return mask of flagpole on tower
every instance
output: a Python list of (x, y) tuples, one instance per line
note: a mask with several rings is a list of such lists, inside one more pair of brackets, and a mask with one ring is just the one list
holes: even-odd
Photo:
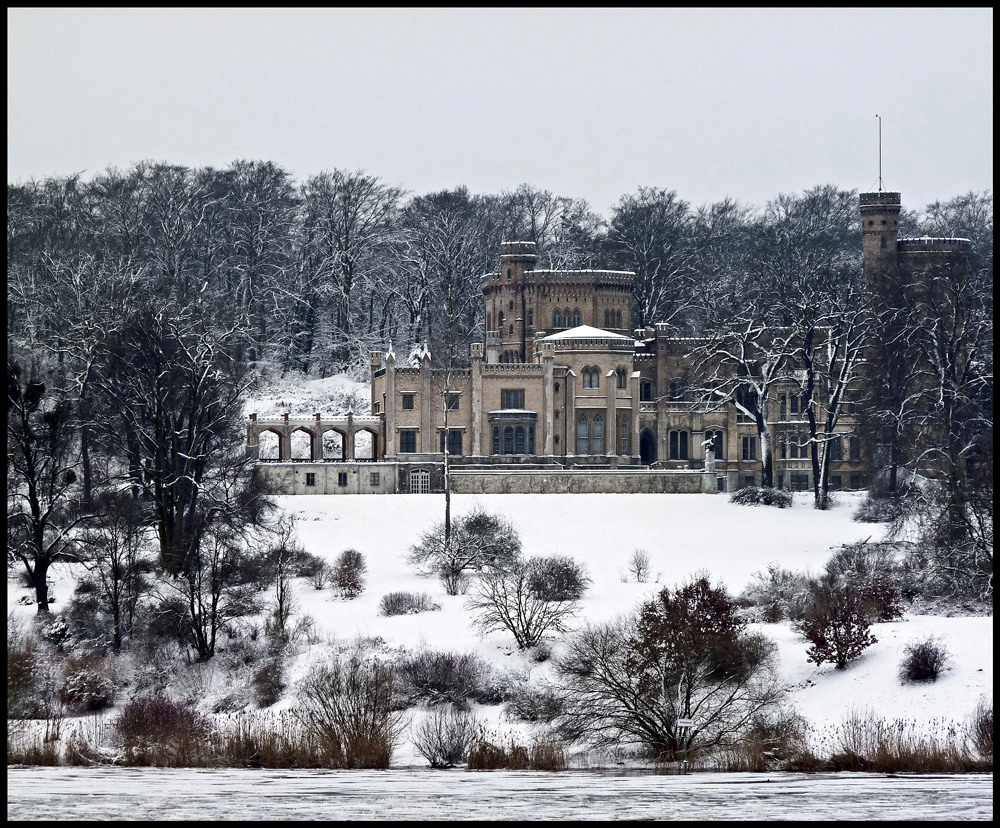
[(882, 177), (882, 151), (881, 124), (882, 126), (881, 118), (877, 113), (876, 116), (879, 122), (879, 175), (878, 179), (879, 189), (881, 193), (883, 184)]

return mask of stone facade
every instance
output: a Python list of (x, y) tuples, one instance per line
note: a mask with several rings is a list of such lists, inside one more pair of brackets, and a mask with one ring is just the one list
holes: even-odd
[[(426, 348), (418, 366), (398, 366), (392, 350), (371, 354), (371, 416), (316, 420), (250, 421), (247, 444), (254, 448), (258, 434), (269, 430), (281, 435), (281, 460), (292, 459), (290, 436), (296, 429), (310, 435), (310, 460), (355, 460), (354, 437), (365, 430), (373, 436), (370, 458), (386, 469), (378, 485), (364, 484), (362, 463), (346, 485), (337, 468), (314, 475), (314, 486), (304, 486), (305, 466), (273, 467), (285, 490), (345, 493), (352, 491), (434, 491), (442, 488), (444, 452), (448, 451), (454, 491), (484, 492), (603, 491), (684, 491), (729, 490), (761, 482), (761, 451), (756, 424), (740, 413), (732, 400), (710, 406), (698, 403), (689, 391), (706, 369), (702, 339), (671, 336), (669, 325), (659, 324), (629, 333), (634, 274), (623, 271), (535, 271), (535, 245), (528, 241), (501, 244), (500, 269), (481, 278), (485, 304), (484, 342), (471, 345), (470, 367), (448, 370), (434, 367)], [(880, 275), (967, 253), (965, 240), (898, 240), (899, 193), (869, 193), (860, 195), (865, 276), (873, 288)], [(774, 483), (782, 488), (811, 489), (812, 466), (804, 445), (809, 432), (806, 411), (797, 403), (802, 389), (793, 377), (774, 386), (767, 424), (774, 452)], [(869, 481), (850, 407), (840, 419), (840, 457), (830, 462), (830, 488), (862, 488)], [(327, 455), (322, 443), (326, 430), (342, 437), (341, 457)]]

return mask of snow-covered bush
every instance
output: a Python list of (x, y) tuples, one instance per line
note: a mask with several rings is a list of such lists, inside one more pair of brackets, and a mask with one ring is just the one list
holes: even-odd
[(126, 764), (144, 766), (196, 766), (205, 764), (209, 721), (190, 705), (175, 701), (164, 695), (157, 694), (135, 698), (126, 704), (112, 726), (121, 740)]
[(763, 505), (774, 506), (778, 508), (788, 508), (792, 506), (793, 501), (791, 492), (771, 487), (746, 486), (732, 493), (729, 500), (733, 503), (741, 505)]
[(765, 570), (753, 573), (751, 581), (739, 596), (739, 603), (760, 609), (759, 621), (765, 623), (777, 623), (784, 620), (801, 617), (808, 593), (808, 579), (805, 574), (781, 568), (776, 563), (770, 563)]
[(70, 711), (77, 713), (90, 713), (106, 709), (114, 704), (116, 689), (113, 677), (114, 669), (108, 659), (98, 655), (68, 659), (59, 695), (61, 700)]
[(356, 597), (364, 591), (365, 585), (365, 573), (367, 569), (367, 564), (362, 553), (355, 549), (346, 549), (339, 555), (332, 569), (330, 579), (336, 589), (340, 592), (341, 596), (348, 599)]
[(499, 702), (493, 668), (483, 659), (472, 653), (461, 653), (450, 651), (436, 651), (424, 649), (400, 658), (395, 665), (401, 695), (407, 705), (423, 702), (430, 704), (449, 703), (459, 706), (466, 706), (469, 700), (487, 704)]
[(557, 555), (550, 557), (532, 559), (529, 577), (529, 588), (534, 596), (543, 601), (573, 601), (581, 599), (591, 583), (585, 567), (568, 556)]
[(831, 576), (863, 592), (868, 604), (872, 621), (889, 621), (903, 616), (902, 596), (900, 588), (900, 569), (893, 550), (885, 545), (862, 542), (843, 546), (831, 557), (825, 566), (826, 572)]
[(525, 683), (514, 687), (506, 699), (505, 712), (508, 718), (530, 722), (551, 722), (563, 711), (563, 704), (560, 694), (554, 689), (550, 687), (534, 687)]
[(381, 598), (379, 605), (379, 614), (385, 616), (412, 614), (430, 611), (437, 611), (441, 610), (441, 605), (432, 601), (429, 595), (425, 593), (417, 593), (402, 591), (388, 593)]
[(478, 721), (472, 713), (454, 706), (436, 709), (431, 712), (412, 728), (412, 739), (414, 747), (430, 764), (432, 768), (446, 768), (453, 767), (465, 761), (468, 755), (470, 745), (479, 728)]
[(950, 660), (950, 655), (942, 639), (936, 636), (931, 636), (926, 639), (912, 642), (904, 646), (903, 655), (899, 665), (898, 676), (901, 683), (936, 681), (942, 671), (948, 668)]
[(968, 731), (973, 745), (978, 753), (983, 756), (989, 756), (992, 760), (994, 727), (993, 716), (993, 701), (983, 696), (979, 700), (969, 720)]

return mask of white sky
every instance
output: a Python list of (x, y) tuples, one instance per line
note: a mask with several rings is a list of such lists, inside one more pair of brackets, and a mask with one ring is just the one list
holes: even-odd
[(240, 157), (273, 160), (299, 179), (335, 167), (366, 170), (416, 193), (465, 184), (474, 192), (497, 192), (525, 183), (587, 200), (605, 216), (618, 197), (641, 184), (671, 188), (696, 205), (730, 195), (752, 204), (824, 182), (867, 191), (878, 181), (878, 113), (883, 117), (883, 177), (886, 189), (900, 190), (910, 209), (971, 190), (993, 189), (993, 9), (725, 9), (504, 9), (366, 9), (320, 10), (8, 9), (8, 182), (85, 171), (85, 175), (146, 158), (193, 166), (223, 166)]

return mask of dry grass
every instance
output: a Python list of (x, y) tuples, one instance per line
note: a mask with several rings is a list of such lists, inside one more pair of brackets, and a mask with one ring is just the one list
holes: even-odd
[(528, 770), (549, 771), (564, 770), (569, 766), (563, 742), (552, 736), (538, 738), (530, 747), (519, 743), (511, 736), (504, 738), (481, 729), (479, 733), (474, 739), (468, 753), (467, 766), (469, 770)]

